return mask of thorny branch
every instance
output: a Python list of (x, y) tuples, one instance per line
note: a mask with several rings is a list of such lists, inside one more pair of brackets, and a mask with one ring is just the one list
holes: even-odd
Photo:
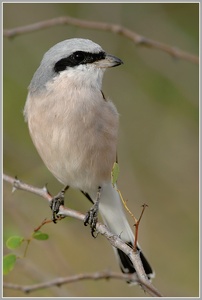
[(123, 26), (116, 24), (102, 22), (98, 22), (78, 19), (68, 16), (62, 16), (64, 17), (59, 17), (35, 23), (24, 26), (11, 29), (5, 29), (3, 32), (4, 37), (13, 38), (19, 35), (39, 30), (48, 28), (53, 26), (62, 25), (70, 25), (88, 29), (94, 29), (98, 30), (109, 31), (113, 33), (121, 35), (133, 41), (137, 45), (143, 46), (160, 50), (167, 53), (173, 57), (177, 59), (181, 59), (197, 64), (200, 62), (198, 56), (183, 51), (175, 47), (150, 39), (139, 34)]
[[(135, 281), (142, 286), (142, 287), (149, 295), (161, 297), (161, 293), (154, 287), (148, 279), (145, 273), (139, 256), (139, 252), (137, 250), (136, 252), (122, 241), (121, 238), (113, 234), (101, 223), (97, 223), (96, 230), (101, 234), (107, 238), (111, 245), (123, 251), (131, 260), (135, 267), (137, 274), (137, 280), (135, 277)], [(46, 188), (37, 188), (31, 185), (22, 182), (16, 178), (11, 177), (7, 175), (3, 174), (3, 180), (13, 185), (13, 190), (12, 188), (13, 193), (16, 189), (27, 191), (33, 193), (42, 197), (46, 200), (51, 201), (52, 197), (49, 193)], [(58, 282), (59, 278), (52, 281), (52, 285), (57, 285), (83, 279), (93, 279), (97, 275), (82, 274), (80, 275), (76, 275), (72, 277), (64, 278), (62, 282)], [(59, 214), (63, 216), (67, 216), (72, 217), (84, 221), (85, 215), (77, 211), (61, 206), (60, 205)], [(118, 278), (126, 280), (126, 276), (133, 276), (121, 274), (118, 276), (108, 272), (104, 276), (102, 272), (98, 279), (105, 278)], [(6, 283), (5, 287), (20, 289), (26, 291), (27, 287), (26, 286), (18, 288), (20, 286), (10, 283)], [(49, 283), (45, 283), (37, 284), (38, 288), (44, 288), (50, 286), (50, 281)], [(33, 287), (35, 290), (37, 285), (31, 287)], [(29, 286), (28, 290), (33, 290)]]
[(61, 286), (61, 285), (79, 281), (82, 280), (96, 280), (105, 279), (107, 280), (112, 279), (127, 280), (131, 280), (132, 278), (131, 274), (123, 274), (105, 270), (107, 271), (103, 271), (91, 273), (79, 274), (71, 276), (58, 278), (45, 282), (37, 284), (27, 285), (21, 285), (10, 283), (4, 283), (4, 288), (8, 288), (18, 290), (20, 290), (26, 293), (28, 293), (37, 290), (47, 288), (54, 286)]

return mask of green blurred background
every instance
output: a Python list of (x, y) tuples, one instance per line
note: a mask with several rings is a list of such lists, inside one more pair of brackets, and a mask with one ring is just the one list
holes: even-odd
[[(196, 297), (199, 293), (199, 261), (198, 257), (199, 235), (198, 161), (198, 145), (199, 71), (198, 65), (181, 60), (177, 60), (158, 50), (136, 46), (128, 39), (108, 32), (89, 30), (71, 26), (59, 26), (22, 35), (10, 40), (4, 37), (4, 89), (3, 94), (4, 172), (12, 176), (17, 175), (21, 180), (39, 187), (47, 183), (50, 191), (55, 195), (62, 187), (45, 167), (32, 144), (22, 113), (29, 83), (45, 52), (56, 43), (65, 39), (75, 37), (89, 38), (101, 45), (106, 51), (119, 57), (124, 61), (124, 65), (110, 70), (105, 74), (103, 88), (104, 94), (114, 100), (120, 114), (120, 130), (118, 151), (120, 168), (119, 186), (133, 213), (138, 217), (143, 203), (147, 202), (148, 206), (142, 220), (139, 235), (139, 241), (156, 273), (153, 283), (165, 296)], [(11, 28), (65, 15), (90, 20), (117, 23), (147, 37), (198, 55), (199, 39), (199, 7), (197, 3), (182, 4), (160, 3), (153, 4), (137, 3), (72, 3), (22, 4), (4, 3), (4, 28)], [(42, 229), (51, 236), (47, 242), (34, 241), (29, 248), (26, 259), (19, 260), (14, 270), (5, 277), (5, 281), (21, 284), (29, 284), (41, 282), (64, 276), (107, 269), (120, 271), (110, 245), (101, 235), (95, 240), (90, 236), (90, 229), (86, 227), (78, 220), (67, 218), (56, 225), (50, 224)], [(51, 212), (46, 201), (34, 195), (20, 191), (11, 194), (11, 185), (4, 183), (4, 242), (10, 236), (16, 234), (29, 237), (34, 228), (38, 226), (45, 217), (50, 218)], [(78, 296), (129, 297), (143, 297), (147, 296), (138, 286), (130, 287), (124, 282), (115, 280), (85, 281), (34, 292), (28, 296), (43, 297), (74, 297)], [(85, 213), (91, 205), (79, 192), (72, 190), (66, 194), (66, 203), (70, 207)], [(5, 290), (4, 296), (22, 297), (27, 295), (17, 291)], [(5, 254), (10, 252), (5, 247)], [(17, 254), (23, 254), (20, 249)]]

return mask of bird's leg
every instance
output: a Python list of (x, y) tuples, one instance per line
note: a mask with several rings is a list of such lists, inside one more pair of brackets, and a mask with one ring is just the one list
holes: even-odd
[(64, 196), (66, 191), (68, 190), (69, 186), (67, 186), (63, 188), (57, 195), (53, 197), (50, 203), (50, 207), (52, 211), (52, 220), (55, 224), (57, 219), (57, 214), (59, 211), (59, 209), (60, 205), (64, 205)]
[(89, 224), (91, 228), (91, 233), (94, 238), (98, 235), (93, 234), (96, 232), (96, 226), (98, 218), (99, 204), (101, 193), (101, 187), (99, 186), (98, 188), (96, 200), (95, 202), (89, 211), (86, 213), (84, 221), (84, 225), (87, 226), (87, 224)]

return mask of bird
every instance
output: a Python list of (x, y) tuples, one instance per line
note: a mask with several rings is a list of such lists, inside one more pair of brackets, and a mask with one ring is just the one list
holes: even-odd
[[(111, 180), (112, 167), (117, 160), (117, 146), (119, 122), (119, 114), (113, 102), (105, 96), (102, 90), (103, 73), (109, 68), (122, 65), (123, 61), (117, 57), (104, 51), (100, 45), (88, 39), (80, 38), (71, 38), (60, 42), (50, 48), (44, 55), (41, 62), (32, 79), (28, 88), (28, 93), (24, 108), (24, 118), (27, 123), (31, 138), (43, 162), (49, 170), (64, 187), (60, 193), (54, 197), (51, 203), (53, 214), (53, 219), (55, 223), (60, 204), (64, 204), (64, 194), (69, 187), (80, 190), (93, 205), (85, 215), (84, 225), (90, 225), (91, 233), (95, 238), (96, 226), (99, 212), (108, 229), (114, 234), (120, 236), (123, 241), (132, 247), (134, 243), (134, 235), (126, 217), (119, 193), (113, 186)], [(113, 247), (122, 272), (128, 274), (136, 274), (135, 268), (128, 256), (119, 249)], [(138, 243), (137, 247), (146, 274), (149, 280), (154, 277), (154, 273)]]

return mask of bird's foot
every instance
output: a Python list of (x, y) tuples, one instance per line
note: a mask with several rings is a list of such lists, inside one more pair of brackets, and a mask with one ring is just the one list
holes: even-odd
[(55, 224), (56, 222), (58, 217), (57, 216), (57, 215), (59, 211), (59, 207), (62, 205), (64, 205), (64, 197), (66, 190), (70, 187), (68, 186), (67, 186), (61, 190), (57, 195), (53, 197), (50, 203), (50, 207), (52, 211), (52, 220)]
[(84, 224), (86, 227), (88, 223), (89, 224), (91, 229), (91, 233), (94, 238), (98, 237), (97, 236), (96, 225), (98, 220), (99, 204), (100, 197), (101, 193), (101, 187), (98, 188), (97, 196), (96, 200), (94, 204), (91, 208), (86, 214), (84, 220)]
[(91, 233), (94, 238), (98, 237), (97, 236), (96, 230), (96, 226), (98, 218), (98, 206), (96, 201), (95, 203), (90, 210), (86, 213), (84, 221), (84, 225), (87, 226), (87, 224), (89, 224), (91, 229)]

